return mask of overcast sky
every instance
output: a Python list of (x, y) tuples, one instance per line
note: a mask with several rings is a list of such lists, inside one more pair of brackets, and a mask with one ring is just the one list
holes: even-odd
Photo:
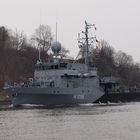
[(108, 41), (116, 50), (121, 50), (133, 56), (133, 57), (136, 62), (140, 62), (140, 4), (140, 0), (0, 0), (0, 26), (6, 26), (14, 31), (17, 27), (18, 30), (23, 30), (28, 36), (32, 35), (37, 27), (41, 24), (45, 24), (50, 25), (52, 29), (52, 33), (55, 34), (55, 25), (57, 19), (58, 25), (58, 39), (64, 46), (70, 50), (72, 55), (74, 56), (78, 53), (77, 40), (77, 34), (83, 29), (84, 25), (84, 20), (86, 20), (90, 23), (96, 24), (97, 29), (96, 33), (99, 39), (104, 39)]

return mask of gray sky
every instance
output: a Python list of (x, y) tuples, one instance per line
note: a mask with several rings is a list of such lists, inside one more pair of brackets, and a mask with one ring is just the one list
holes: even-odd
[(96, 33), (99, 39), (104, 39), (108, 41), (116, 50), (121, 50), (133, 56), (133, 57), (136, 62), (140, 62), (140, 19), (140, 0), (0, 0), (0, 26), (4, 25), (14, 30), (17, 28), (18, 30), (22, 30), (29, 36), (33, 34), (35, 30), (39, 25), (40, 23), (50, 25), (52, 29), (52, 33), (55, 34), (55, 25), (57, 19), (58, 25), (58, 39), (64, 46), (70, 50), (72, 55), (74, 56), (78, 53), (77, 40), (77, 34), (83, 29), (84, 25), (84, 20), (86, 20), (90, 23), (96, 24), (97, 29)]

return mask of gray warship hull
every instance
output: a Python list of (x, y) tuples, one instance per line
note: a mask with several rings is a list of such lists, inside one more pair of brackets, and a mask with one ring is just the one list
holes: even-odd
[(79, 60), (81, 61), (77, 61), (77, 56), (75, 60), (66, 59), (62, 59), (60, 51), (61, 49), (61, 44), (57, 40), (51, 44), (51, 48), (54, 55), (49, 57), (46, 61), (40, 59), (40, 50), (39, 53), (39, 58), (35, 66), (34, 76), (33, 78), (29, 78), (28, 80), (13, 86), (6, 89), (5, 89), (7, 94), (11, 100), (13, 105), (15, 106), (24, 104), (47, 105), (59, 105), (68, 104), (68, 105), (75, 104), (79, 104), (92, 103), (94, 102), (102, 96), (105, 95), (103, 91), (100, 87), (100, 81), (97, 73), (97, 69), (96, 68), (89, 65), (90, 60), (89, 57), (89, 45), (92, 46), (94, 41), (95, 37), (88, 38), (88, 30), (90, 29), (91, 25), (89, 25), (85, 20), (85, 31), (84, 33), (85, 37), (79, 40), (80, 50), (78, 55), (79, 55), (83, 56)]
[(97, 88), (87, 89), (83, 89), (79, 88), (75, 89), (70, 89), (62, 88), (64, 89), (57, 88), (53, 89), (49, 88), (43, 88), (25, 87), (21, 88), (16, 87), (18, 88), (11, 88), (5, 89), (7, 94), (11, 100), (14, 107), (15, 106), (26, 104), (43, 105), (66, 105), (79, 104), (92, 103), (94, 102), (100, 97), (105, 93), (103, 92)]

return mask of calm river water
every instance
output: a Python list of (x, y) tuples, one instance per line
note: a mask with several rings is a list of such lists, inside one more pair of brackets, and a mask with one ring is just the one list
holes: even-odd
[(0, 111), (0, 140), (140, 140), (140, 103), (124, 103), (126, 104), (98, 105), (84, 105), (73, 107), (52, 108), (36, 107), (25, 106), (18, 109), (8, 109)]

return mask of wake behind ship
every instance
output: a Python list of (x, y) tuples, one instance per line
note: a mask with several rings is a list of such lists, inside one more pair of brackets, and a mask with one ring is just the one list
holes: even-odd
[[(96, 68), (92, 67), (89, 66), (89, 43), (90, 39), (88, 36), (88, 31), (90, 27), (95, 25), (89, 25), (85, 20), (85, 25), (86, 25), (84, 34), (85, 38), (82, 42), (80, 38), (79, 40), (80, 52), (82, 55), (81, 61), (82, 60), (84, 60), (83, 64), (77, 61), (63, 60), (59, 57), (59, 53), (61, 49), (61, 44), (57, 41), (52, 43), (51, 48), (53, 52), (53, 57), (49, 58), (48, 62), (43, 62), (40, 58), (40, 56), (37, 62), (35, 67), (34, 78), (29, 80), (28, 83), (20, 84), (15, 86), (5, 87), (5, 90), (11, 101), (14, 106), (25, 104), (46, 105), (66, 105), (77, 104), (92, 103), (94, 102), (101, 97), (104, 93), (102, 89), (100, 88), (99, 83), (99, 79), (98, 77)], [(94, 39), (93, 37), (92, 40)]]

